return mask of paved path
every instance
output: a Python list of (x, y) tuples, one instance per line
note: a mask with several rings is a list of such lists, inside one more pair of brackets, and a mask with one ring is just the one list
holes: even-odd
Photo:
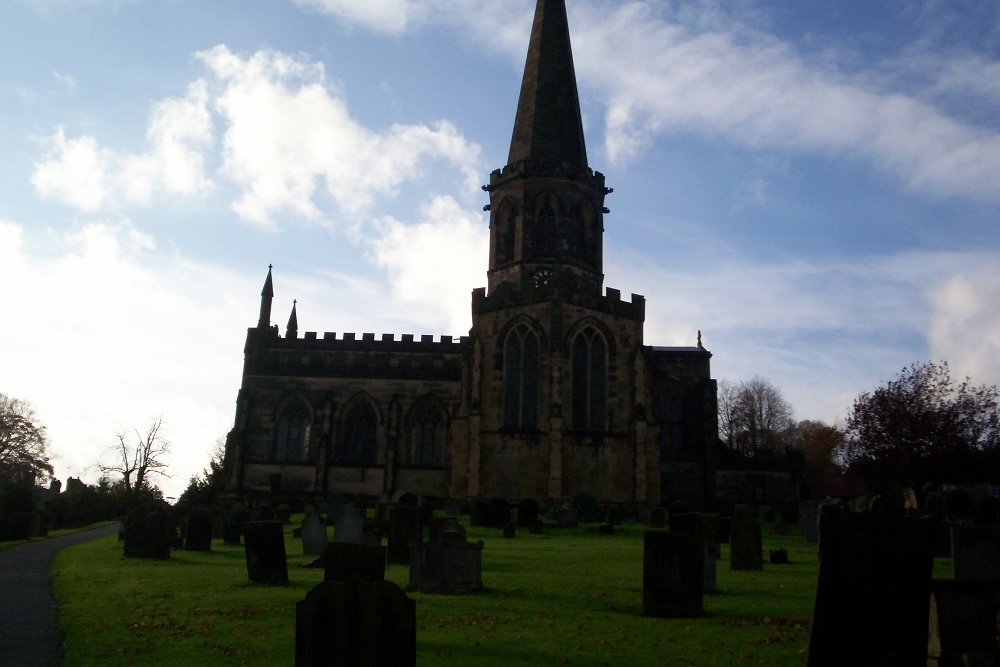
[(97, 529), (23, 544), (0, 552), (0, 667), (59, 667), (62, 663), (62, 635), (58, 626), (58, 606), (53, 595), (49, 570), (55, 554), (62, 548), (116, 532), (119, 526), (115, 524)]

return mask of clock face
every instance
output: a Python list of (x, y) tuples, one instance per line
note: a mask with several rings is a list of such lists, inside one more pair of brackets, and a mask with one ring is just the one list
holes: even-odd
[(551, 271), (543, 269), (536, 272), (532, 277), (533, 284), (537, 287), (541, 287), (547, 285), (552, 275)]

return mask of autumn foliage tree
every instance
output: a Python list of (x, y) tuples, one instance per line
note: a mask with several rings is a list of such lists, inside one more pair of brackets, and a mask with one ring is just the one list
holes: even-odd
[(0, 393), (0, 480), (28, 479), (31, 483), (37, 480), (44, 480), (52, 475), (53, 469), (49, 461), (48, 440), (45, 427), (39, 421), (30, 403)]
[(927, 483), (962, 483), (995, 480), (1000, 456), (1000, 415), (998, 411), (998, 391), (996, 386), (974, 386), (968, 378), (958, 384), (952, 379), (947, 363), (927, 363), (907, 367), (893, 380), (871, 392), (864, 393), (856, 398), (845, 423), (845, 441), (837, 455), (850, 476), (869, 482), (890, 480), (918, 488)]

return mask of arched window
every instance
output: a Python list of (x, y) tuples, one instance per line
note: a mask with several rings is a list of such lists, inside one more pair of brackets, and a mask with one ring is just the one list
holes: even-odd
[(602, 336), (593, 327), (586, 327), (575, 336), (572, 346), (572, 427), (578, 429), (601, 430), (605, 429), (607, 395), (606, 386), (606, 370), (607, 346)]
[(376, 462), (377, 440), (377, 416), (371, 404), (364, 400), (357, 400), (347, 410), (343, 418), (339, 446), (334, 449), (334, 463), (339, 465), (352, 466), (373, 466)]
[(496, 214), (495, 219), (497, 225), (496, 234), (496, 263), (501, 264), (512, 261), (515, 255), (515, 238), (516, 214), (514, 206), (509, 200), (505, 199), (501, 204)]
[(425, 399), (417, 404), (411, 413), (410, 426), (410, 441), (407, 462), (411, 466), (432, 467), (438, 467), (444, 465), (444, 454), (447, 438), (447, 417), (444, 411), (436, 401)]
[(521, 324), (514, 328), (507, 336), (504, 347), (504, 428), (537, 428), (539, 360), (539, 344), (537, 336), (528, 326)]
[(276, 422), (277, 426), (275, 434), (274, 455), (274, 460), (280, 462), (302, 462), (307, 460), (309, 455), (309, 443), (311, 424), (310, 412), (307, 405), (299, 398), (292, 398), (281, 408)]
[(555, 213), (550, 205), (546, 205), (540, 210), (536, 216), (535, 221), (536, 228), (535, 233), (535, 256), (541, 258), (549, 258), (553, 257), (555, 253), (556, 237), (556, 218)]

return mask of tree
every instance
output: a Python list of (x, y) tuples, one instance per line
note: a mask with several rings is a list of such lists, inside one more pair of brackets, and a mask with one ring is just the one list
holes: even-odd
[(835, 456), (844, 443), (844, 432), (835, 426), (828, 425), (819, 421), (805, 420), (799, 422), (794, 428), (794, 446), (802, 451), (805, 468), (804, 479), (815, 496), (843, 496), (847, 491), (842, 471), (835, 463)]
[(165, 424), (162, 415), (152, 418), (149, 425), (143, 433), (136, 429), (131, 432), (123, 430), (116, 433), (118, 444), (109, 449), (110, 462), (100, 464), (101, 473), (121, 475), (127, 504), (132, 507), (142, 496), (149, 494), (156, 496), (160, 495), (150, 479), (154, 475), (170, 478), (166, 470), (168, 465), (165, 459), (170, 449), (170, 444), (162, 435)]
[(224, 490), (223, 465), (225, 450), (225, 441), (220, 438), (216, 443), (208, 468), (191, 477), (188, 486), (177, 500), (176, 506), (185, 510), (197, 507), (207, 507), (215, 503), (220, 493)]
[(9, 480), (21, 478), (44, 481), (52, 475), (53, 468), (49, 461), (48, 442), (45, 426), (41, 425), (30, 403), (0, 393), (0, 480)]
[(889, 479), (918, 488), (929, 482), (957, 483), (995, 480), (1000, 454), (1000, 415), (998, 411), (998, 391), (996, 386), (973, 386), (969, 377), (958, 385), (951, 377), (947, 363), (928, 362), (903, 369), (896, 378), (870, 393), (866, 392), (856, 398), (846, 421), (846, 440), (837, 455), (849, 474), (862, 480)]
[(791, 405), (785, 400), (778, 388), (760, 376), (755, 376), (750, 380), (741, 382), (735, 386), (723, 380), (718, 391), (720, 434), (730, 447), (750, 456), (765, 450), (776, 451), (787, 447), (785, 433), (793, 426)]

